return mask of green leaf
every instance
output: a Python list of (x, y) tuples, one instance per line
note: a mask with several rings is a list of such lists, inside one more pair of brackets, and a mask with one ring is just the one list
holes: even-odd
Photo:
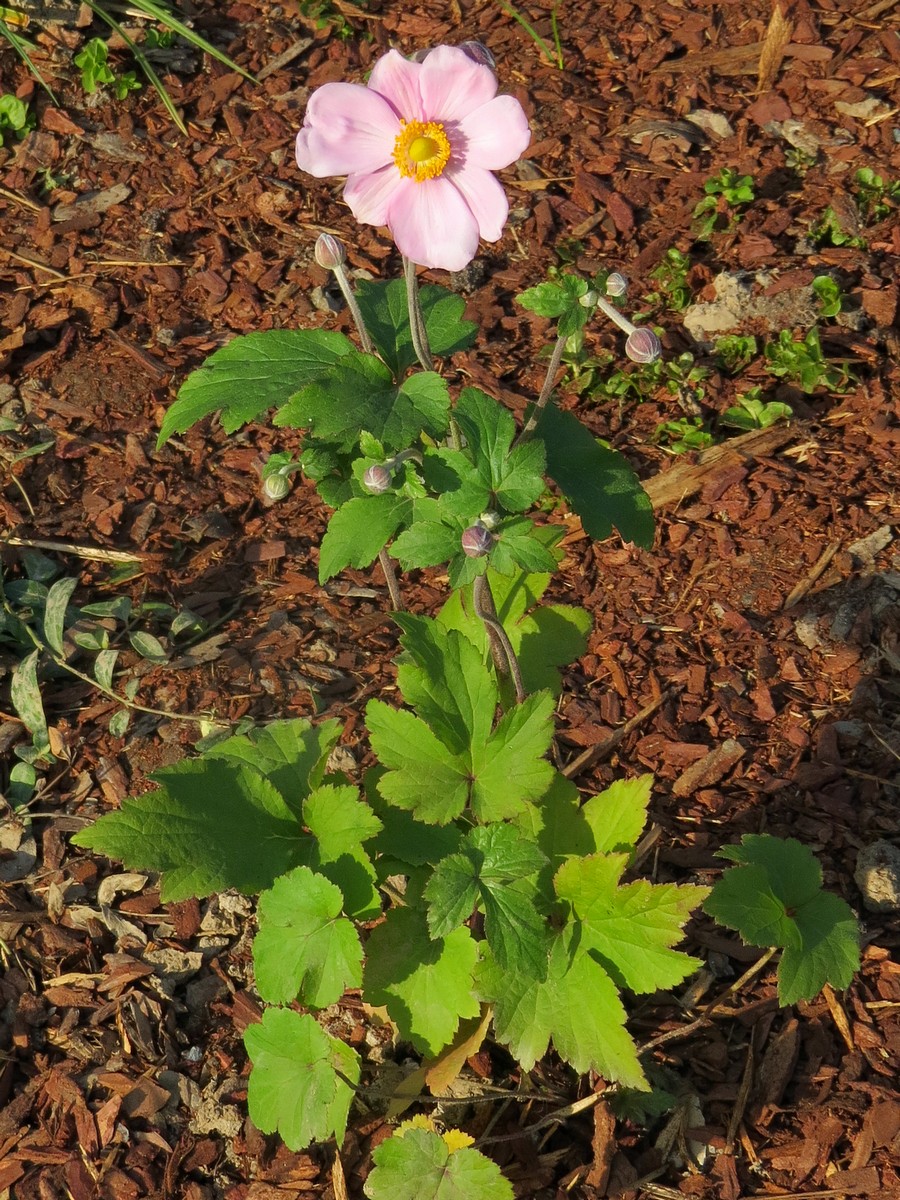
[(556, 937), (552, 945), (547, 978), (543, 982), (504, 970), (488, 956), (480, 965), (476, 977), (476, 989), (481, 999), (493, 1003), (494, 1036), (508, 1047), (524, 1071), (530, 1070), (546, 1052), (551, 1038), (556, 1051), (581, 1074), (592, 1069), (609, 1081), (646, 1091), (648, 1087), (634, 1043), (625, 1028), (626, 1014), (613, 980), (587, 949), (579, 945), (578, 926), (569, 926)]
[(651, 502), (626, 459), (618, 452), (600, 445), (576, 417), (549, 404), (542, 415), (538, 430), (546, 448), (547, 471), (581, 519), (586, 532), (596, 540), (606, 540), (615, 526), (623, 540), (648, 549), (652, 546), (655, 527)]
[(510, 450), (517, 430), (512, 415), (494, 399), (476, 388), (466, 388), (461, 392), (454, 416), (466, 438), (467, 450), (482, 483), (497, 503), (509, 512), (526, 510), (543, 493), (545, 461), (543, 446), (538, 442), (527, 443)]
[(526, 802), (540, 800), (555, 774), (552, 765), (543, 758), (553, 738), (554, 698), (547, 691), (530, 695), (504, 715), (493, 734), (483, 746), (473, 743), (471, 754), (471, 772), (473, 776), (471, 798), (472, 810), (478, 819), (485, 822), (502, 820), (518, 813)]
[(700, 965), (698, 960), (672, 948), (683, 936), (683, 927), (692, 911), (709, 895), (709, 889), (690, 885), (653, 884), (641, 879), (623, 886), (618, 883), (630, 857), (627, 853), (617, 854), (596, 854), (580, 859), (569, 859), (559, 868), (555, 880), (557, 895), (569, 904), (582, 923), (584, 944), (619, 986), (641, 993), (671, 987), (680, 982)]
[(358, 987), (362, 980), (362, 949), (354, 925), (342, 915), (343, 896), (340, 890), (328, 880), (305, 867), (299, 867), (276, 881), (272, 888), (261, 894), (258, 909), (259, 931), (253, 943), (254, 972), (259, 993), (263, 1000), (272, 1004), (289, 1004), (296, 1000), (309, 1007), (322, 1008), (337, 1001), (348, 987)]
[(380, 761), (390, 769), (380, 778), (378, 786), (381, 793), (390, 803), (412, 811), (422, 821), (443, 825), (458, 817), (465, 807), (469, 794), (469, 780), (464, 756), (448, 749), (427, 724), (407, 711), (394, 709), (376, 698), (367, 704), (366, 717), (372, 747)]
[(277, 1132), (291, 1151), (306, 1149), (312, 1141), (325, 1141), (334, 1135), (339, 1143), (343, 1140), (350, 1107), (360, 1075), (360, 1060), (351, 1048), (325, 1032), (312, 1016), (285, 1009), (272, 1008), (264, 1011), (262, 1022), (248, 1026), (244, 1033), (244, 1042), (253, 1064), (248, 1085), (248, 1104), (251, 1119), (260, 1131), (267, 1134)]
[(37, 673), (37, 664), (40, 652), (35, 650), (24, 658), (13, 670), (10, 688), (10, 696), (13, 707), (27, 729), (32, 735), (34, 745), (42, 753), (49, 752), (49, 735)]
[(319, 785), (324, 775), (328, 758), (342, 732), (342, 723), (334, 719), (324, 721), (314, 727), (303, 717), (272, 722), (245, 735), (236, 735), (218, 743), (205, 753), (204, 757), (236, 760), (254, 766), (277, 789), (293, 812), (299, 816), (302, 802), (311, 789)]
[(489, 557), (490, 566), (501, 574), (518, 574), (518, 568), (530, 573), (553, 571), (556, 567), (556, 558), (545, 542), (538, 527), (526, 517), (510, 517), (500, 522), (496, 530), (496, 540)]
[(558, 335), (567, 337), (584, 327), (590, 317), (591, 310), (580, 304), (580, 299), (588, 293), (588, 281), (578, 276), (563, 273), (555, 280), (542, 283), (518, 295), (516, 299), (521, 306), (541, 316), (559, 318)]
[(67, 577), (56, 581), (49, 589), (43, 616), (43, 633), (48, 646), (60, 657), (64, 656), (63, 640), (67, 608), (71, 596), (78, 584), (78, 579)]
[(442, 1136), (427, 1129), (411, 1128), (380, 1143), (373, 1153), (375, 1168), (367, 1178), (363, 1191), (371, 1200), (513, 1200), (513, 1189), (494, 1162), (475, 1149), (467, 1146), (453, 1151)]
[(347, 566), (366, 567), (371, 564), (409, 514), (411, 505), (406, 498), (390, 492), (385, 494), (355, 497), (343, 504), (331, 517), (320, 547), (319, 568), (319, 583), (325, 582)]
[(446, 382), (434, 372), (418, 372), (397, 385), (388, 367), (372, 355), (352, 351), (323, 377), (300, 390), (275, 416), (274, 425), (308, 428), (318, 440), (330, 443), (345, 452), (357, 447), (360, 430), (365, 429), (391, 450), (404, 450), (424, 432), (433, 437), (441, 437), (448, 427), (450, 400)]
[(373, 809), (381, 821), (384, 828), (372, 841), (371, 852), (377, 859), (381, 871), (385, 860), (393, 860), (409, 868), (435, 863), (458, 850), (462, 834), (456, 825), (437, 826), (418, 821), (408, 812), (396, 808), (387, 803), (377, 790), (377, 781), (384, 772), (382, 768), (373, 768), (366, 775), (366, 791)]
[(549, 946), (549, 932), (546, 921), (535, 905), (535, 887), (526, 883), (545, 865), (547, 860), (535, 844), (510, 825), (497, 824), (473, 829), (463, 841), (461, 851), (438, 863), (424, 893), (428, 906), (428, 927), (433, 938), (445, 936), (468, 919), (477, 903), (485, 913), (485, 936), (499, 966), (540, 979), (546, 977)]
[(582, 812), (592, 830), (595, 850), (603, 853), (630, 852), (636, 845), (645, 825), (654, 776), (648, 774), (634, 779), (619, 779), (602, 792), (588, 800), (583, 807)]
[[(497, 610), (518, 659), (526, 693), (546, 689), (558, 696), (561, 691), (560, 667), (572, 662), (585, 652), (592, 621), (590, 614), (583, 608), (560, 605), (541, 606), (539, 601), (551, 578), (547, 573), (532, 574), (521, 571), (502, 576), (489, 568), (488, 577)], [(479, 650), (486, 663), (490, 652), (488, 636), (483, 623), (473, 612), (470, 588), (452, 593), (438, 615), (438, 621), (446, 629), (459, 629)]]
[(168, 662), (168, 654), (161, 642), (154, 636), (144, 631), (129, 632), (129, 641), (133, 649), (142, 657), (151, 662), (159, 664)]
[(236, 337), (212, 355), (186, 379), (164, 418), (157, 442), (158, 449), (174, 434), (184, 432), (201, 419), (220, 410), (225, 433), (232, 433), (273, 407), (279, 408), (301, 389), (329, 370), (353, 349), (352, 343), (340, 333), (317, 330), (267, 330)]
[[(388, 282), (359, 281), (357, 298), (369, 333), (379, 353), (397, 379), (417, 361), (411, 337), (405, 283), (402, 279)], [(463, 319), (465, 300), (442, 286), (428, 284), (419, 288), (419, 299), (432, 354), (443, 357), (465, 348), (474, 342), (478, 326), (474, 323)]]
[(293, 813), (272, 783), (251, 766), (212, 757), (183, 761), (149, 776), (160, 787), (142, 797), (124, 799), (121, 810), (101, 817), (94, 826), (75, 834), (73, 843), (124, 862), (131, 869), (149, 869), (164, 872), (160, 898), (165, 902), (204, 896), (233, 887), (249, 896), (273, 885), (275, 880), (302, 861), (304, 836)]
[(421, 567), (431, 566), (448, 561), (460, 552), (460, 540), (463, 529), (461, 524), (454, 526), (436, 521), (420, 520), (401, 533), (394, 542), (391, 548), (391, 553), (405, 570)]
[(365, 946), (364, 997), (369, 1004), (385, 1006), (403, 1038), (410, 1040), (419, 1051), (433, 1057), (452, 1040), (461, 1019), (479, 1015), (479, 1005), (472, 993), (472, 980), (477, 954), (476, 944), (467, 928), (458, 928), (442, 939), (430, 940), (424, 914), (409, 908), (396, 908), (389, 911), (384, 922), (372, 931)]
[(303, 804), (303, 820), (315, 840), (309, 843), (305, 864), (325, 876), (342, 891), (345, 913), (359, 920), (369, 920), (381, 915), (380, 897), (375, 886), (376, 872), (369, 857), (361, 845), (376, 836), (382, 827), (382, 822), (365, 803), (359, 800), (355, 787), (323, 785), (310, 794)]
[(782, 839), (767, 835), (744, 835), (740, 844), (723, 847), (717, 855), (739, 864), (724, 873), (703, 905), (705, 911), (725, 926), (736, 930), (744, 941), (752, 945), (784, 947), (778, 970), (779, 1001), (784, 1005), (814, 998), (827, 982), (838, 988), (847, 987), (860, 963), (858, 922), (849, 906), (841, 898), (823, 890), (821, 868), (812, 852), (795, 839)]

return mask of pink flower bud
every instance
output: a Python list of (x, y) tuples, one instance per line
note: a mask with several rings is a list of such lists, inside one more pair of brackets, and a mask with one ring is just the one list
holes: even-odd
[(363, 485), (371, 494), (381, 494), (389, 490), (393, 482), (393, 472), (383, 464), (376, 464), (367, 468), (363, 476)]
[(626, 293), (628, 284), (627, 278), (619, 272), (613, 272), (607, 278), (605, 286), (607, 295), (617, 297), (624, 295)]
[(343, 243), (331, 234), (323, 233), (316, 239), (314, 254), (316, 262), (325, 269), (332, 270), (344, 264), (346, 260), (346, 253)]
[(647, 327), (637, 327), (629, 334), (625, 348), (626, 354), (631, 361), (643, 364), (653, 362), (659, 358), (662, 351), (661, 343), (653, 330)]
[(479, 522), (465, 530), (461, 536), (461, 545), (464, 552), (468, 557), (476, 558), (485, 556), (492, 547), (495, 539), (492, 533)]

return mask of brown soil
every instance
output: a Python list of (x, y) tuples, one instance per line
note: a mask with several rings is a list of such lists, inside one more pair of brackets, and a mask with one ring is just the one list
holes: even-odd
[[(359, 766), (367, 755), (361, 705), (391, 683), (396, 638), (379, 572), (347, 572), (333, 588), (317, 585), (316, 552), (327, 515), (308, 484), (266, 508), (256, 472), (267, 452), (293, 448), (292, 435), (259, 427), (229, 438), (210, 420), (155, 452), (158, 424), (184, 375), (232, 335), (266, 327), (348, 327), (346, 313), (317, 313), (310, 296), (328, 280), (310, 257), (315, 233), (328, 228), (347, 240), (353, 267), (381, 276), (399, 266), (384, 232), (353, 227), (335, 182), (300, 177), (291, 148), (310, 89), (328, 80), (360, 78), (380, 52), (481, 38), (496, 55), (502, 84), (527, 106), (535, 135), (525, 163), (506, 173), (513, 213), (503, 242), (485, 249), (465, 287), (479, 342), (453, 366), (518, 411), (540, 383), (548, 323), (522, 315), (512, 298), (568, 253), (583, 269), (624, 268), (637, 304), (670, 246), (689, 253), (695, 301), (721, 271), (769, 271), (772, 296), (832, 272), (860, 316), (855, 327), (821, 321), (823, 349), (853, 371), (846, 391), (806, 396), (757, 372), (748, 378), (794, 406), (795, 423), (705, 461), (674, 459), (650, 440), (659, 422), (683, 414), (665, 387), (640, 405), (562, 395), (592, 429), (628, 454), (660, 506), (653, 551), (590, 542), (570, 517), (558, 596), (587, 606), (595, 620), (588, 653), (567, 671), (559, 718), (559, 763), (585, 756), (577, 781), (586, 793), (621, 775), (652, 771), (657, 779), (645, 869), (667, 878), (713, 880), (716, 848), (750, 830), (795, 836), (821, 856), (826, 879), (863, 917), (863, 971), (847, 992), (779, 1010), (773, 964), (701, 918), (686, 943), (708, 963), (695, 988), (632, 1005), (631, 1031), (696, 1099), (654, 1124), (614, 1118), (606, 1102), (565, 1109), (603, 1089), (548, 1057), (531, 1074), (545, 1104), (477, 1104), (466, 1117), (525, 1197), (891, 1196), (900, 1194), (900, 977), (897, 914), (866, 913), (852, 875), (860, 848), (897, 834), (900, 746), (900, 561), (898, 550), (898, 213), (869, 222), (851, 187), (860, 167), (900, 178), (896, 103), (900, 45), (887, 2), (797, 3), (771, 29), (769, 4), (569, 3), (559, 8), (564, 70), (547, 63), (525, 31), (489, 0), (430, 6), (336, 3), (352, 35), (343, 40), (283, 4), (198, 1), (196, 27), (263, 79), (255, 86), (207, 60), (164, 78), (190, 129), (181, 138), (150, 90), (117, 102), (83, 96), (71, 58), (88, 34), (59, 24), (36, 36), (61, 107), (51, 106), (7, 48), (0, 48), (0, 79), (35, 105), (38, 126), (22, 144), (0, 151), (0, 400), (20, 432), (0, 434), (4, 459), (46, 439), (53, 448), (8, 466), (1, 493), (7, 575), (19, 574), (22, 539), (135, 552), (142, 572), (125, 586), (92, 553), (50, 552), (79, 582), (81, 604), (123, 592), (194, 609), (214, 625), (210, 638), (166, 667), (124, 655), (147, 706), (236, 720), (327, 713), (345, 722), (344, 745)], [(7, 838), (2, 860), (0, 1196), (271, 1200), (305, 1196), (359, 1196), (385, 1122), (356, 1112), (335, 1174), (333, 1146), (294, 1155), (244, 1120), (247, 1062), (239, 1034), (258, 1011), (249, 975), (248, 908), (229, 900), (161, 906), (152, 877), (113, 897), (97, 888), (121, 868), (69, 848), (68, 834), (146, 784), (148, 772), (188, 752), (196, 726), (141, 715), (123, 739), (108, 733), (114, 705), (76, 679), (49, 681), (44, 698), (60, 760), (45, 775), (17, 853)], [(691, 215), (706, 180), (725, 166), (753, 176), (758, 196), (738, 225), (695, 244)], [(520, 1077), (505, 1052), (490, 1046), (470, 1064), (472, 1079), (509, 1090)], [(829, 204), (860, 244), (813, 247), (807, 233)], [(423, 574), (404, 585), (412, 609), (433, 612), (445, 594), (441, 578)], [(699, 405), (710, 417), (733, 404), (735, 383), (714, 370)], [(677, 313), (662, 312), (668, 358), (693, 345)], [(5, 754), (28, 739), (5, 698), (0, 737)], [(530, 0), (522, 8), (549, 41), (549, 2)], [(352, 998), (338, 1015), (356, 1042), (367, 1032)], [(591, 344), (622, 351), (611, 331), (598, 327)], [(813, 154), (798, 166), (785, 132)]]

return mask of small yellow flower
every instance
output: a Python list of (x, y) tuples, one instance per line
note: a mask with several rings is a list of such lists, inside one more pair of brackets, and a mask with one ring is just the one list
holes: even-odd
[[(434, 1121), (429, 1117), (423, 1114), (418, 1114), (409, 1120), (401, 1123), (397, 1128), (394, 1136), (402, 1137), (411, 1129), (424, 1129), (431, 1132), (438, 1133), (439, 1131)], [(451, 1129), (440, 1133), (451, 1153), (474, 1144), (474, 1138), (458, 1129)]]

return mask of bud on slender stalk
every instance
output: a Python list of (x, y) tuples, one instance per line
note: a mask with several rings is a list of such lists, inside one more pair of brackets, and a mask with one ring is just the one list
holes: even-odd
[(334, 270), (346, 263), (346, 252), (343, 244), (339, 239), (328, 233), (321, 233), (315, 242), (314, 254), (316, 262), (322, 267), (328, 270)]
[(367, 468), (363, 476), (363, 485), (371, 494), (381, 494), (389, 490), (393, 482), (393, 470), (386, 464), (376, 464)]
[(642, 364), (654, 362), (659, 358), (662, 351), (662, 347), (659, 339), (652, 329), (648, 327), (636, 327), (628, 336), (625, 348), (626, 354), (631, 361)]
[(464, 552), (468, 557), (476, 558), (485, 556), (491, 549), (495, 540), (494, 535), (481, 522), (477, 522), (472, 526), (466, 529), (461, 536), (461, 545)]
[(608, 277), (606, 281), (605, 288), (607, 295), (614, 297), (620, 297), (626, 293), (628, 284), (627, 278), (619, 272), (613, 272)]
[(273, 501), (278, 501), (284, 499), (289, 493), (291, 489), (291, 480), (287, 475), (280, 472), (276, 472), (264, 478), (263, 485), (263, 490), (267, 498)]

